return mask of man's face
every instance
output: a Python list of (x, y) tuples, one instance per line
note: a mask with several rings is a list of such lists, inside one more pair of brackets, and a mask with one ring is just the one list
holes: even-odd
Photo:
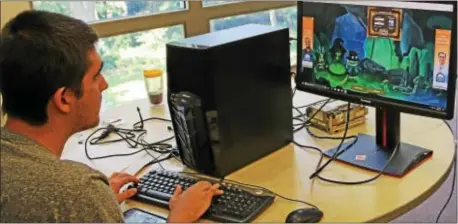
[(101, 106), (102, 96), (103, 91), (109, 87), (106, 81), (101, 72), (103, 65), (101, 58), (97, 51), (94, 49), (89, 52), (90, 67), (84, 76), (82, 82), (81, 92), (81, 96), (76, 102), (76, 109), (77, 119), (76, 124), (78, 124), (78, 130), (80, 131), (88, 129), (97, 126), (99, 123), (99, 114)]
[(439, 63), (442, 65), (446, 64), (445, 63), (446, 58), (445, 55), (439, 55)]
[(309, 48), (311, 44), (311, 42), (309, 38), (305, 38), (304, 42), (304, 46), (307, 48)]

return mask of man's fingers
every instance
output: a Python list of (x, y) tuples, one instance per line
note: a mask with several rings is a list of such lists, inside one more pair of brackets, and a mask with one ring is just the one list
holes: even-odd
[(224, 193), (223, 191), (219, 189), (220, 185), (221, 184), (214, 184), (214, 186), (213, 184), (209, 190), (209, 192), (210, 192), (214, 195), (220, 195)]
[(113, 178), (119, 175), (121, 173), (117, 172), (115, 172), (111, 174), (110, 178)]
[(136, 188), (132, 188), (130, 189), (129, 189), (123, 192), (118, 194), (117, 197), (118, 201), (120, 202), (124, 201), (124, 200), (132, 197), (137, 193), (137, 189)]
[(213, 184), (211, 187), (211, 190), (218, 190), (220, 186), (220, 184), (216, 183), (217, 184)]
[(132, 175), (125, 173), (119, 173), (118, 175), (118, 179), (119, 178), (134, 177), (136, 179), (134, 179), (135, 181), (133, 182), (139, 183), (140, 180), (136, 177)]
[(182, 193), (182, 189), (181, 185), (176, 185), (176, 188), (174, 192), (172, 197), (177, 197)]
[(139, 183), (139, 179), (137, 177), (133, 176), (129, 176), (131, 175), (127, 176), (119, 177), (119, 180), (123, 185), (128, 183), (131, 182)]
[(200, 190), (206, 191), (208, 190), (212, 187), (211, 183), (210, 183), (207, 181), (200, 181), (195, 184), (197, 188), (202, 189)]

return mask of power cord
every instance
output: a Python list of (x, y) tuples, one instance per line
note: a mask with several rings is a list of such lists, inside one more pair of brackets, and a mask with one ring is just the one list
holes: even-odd
[(440, 218), (442, 214), (445, 210), (449, 203), (452, 197), (454, 191), (457, 172), (456, 174), (457, 164), (456, 165), (457, 160), (457, 140), (454, 134), (453, 135), (453, 130), (450, 125), (447, 121), (443, 120), (443, 121), (447, 126), (454, 137), (454, 150), (455, 150), (453, 162), (453, 169), (452, 184), (449, 196), (448, 197), (448, 198), (440, 211), (437, 216), (435, 222), (438, 223)]

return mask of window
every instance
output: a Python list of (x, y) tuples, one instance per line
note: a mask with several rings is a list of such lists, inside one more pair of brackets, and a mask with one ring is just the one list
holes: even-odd
[[(275, 26), (289, 27), (291, 37), (297, 37), (297, 7), (288, 7), (286, 8), (278, 9), (242, 15), (228, 17), (222, 18), (214, 19), (210, 21), (210, 28), (211, 32), (230, 28), (238, 26), (252, 23)], [(291, 42), (290, 49), (291, 54), (290, 55), (292, 64), (295, 64), (297, 60), (296, 56), (297, 54), (296, 41)]]
[(98, 50), (104, 62), (103, 74), (110, 86), (104, 93), (103, 98), (102, 110), (122, 105), (123, 103), (147, 97), (145, 86), (143, 79), (143, 69), (148, 68), (159, 68), (165, 71), (166, 67), (166, 52), (165, 43), (184, 38), (184, 29), (182, 25), (175, 26), (155, 29), (149, 31), (125, 34), (101, 39), (98, 46)]
[(219, 5), (235, 3), (240, 2), (242, 1), (230, 0), (232, 1), (216, 1), (206, 0), (202, 0), (202, 3), (203, 7), (209, 7)]
[(116, 19), (134, 16), (139, 16), (151, 14), (183, 10), (186, 8), (184, 1), (33, 1), (33, 5), (34, 9), (44, 10), (63, 14), (84, 20), (86, 22), (94, 22), (103, 20)]

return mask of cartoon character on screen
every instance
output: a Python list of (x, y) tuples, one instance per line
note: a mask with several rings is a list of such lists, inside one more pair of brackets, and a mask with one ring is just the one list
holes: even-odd
[(430, 88), (430, 86), (428, 84), (428, 82), (425, 77), (421, 76), (418, 76), (414, 78), (413, 83), (414, 81), (414, 86), (412, 90), (411, 95), (418, 94), (418, 93), (422, 93), (426, 92), (428, 88)]
[(320, 46), (318, 48), (315, 53), (316, 57), (315, 68), (315, 72), (318, 72), (327, 70), (328, 68), (327, 59), (326, 61), (327, 56), (327, 52), (324, 47)]
[(357, 52), (350, 50), (348, 55), (347, 58), (346, 70), (349, 76), (356, 76), (360, 73), (361, 69), (360, 64), (360, 60), (358, 55)]
[(330, 50), (331, 56), (334, 63), (343, 63), (343, 58), (346, 53), (347, 50), (345, 49), (343, 45), (344, 41), (340, 38), (336, 38), (333, 43), (333, 45), (331, 49)]

